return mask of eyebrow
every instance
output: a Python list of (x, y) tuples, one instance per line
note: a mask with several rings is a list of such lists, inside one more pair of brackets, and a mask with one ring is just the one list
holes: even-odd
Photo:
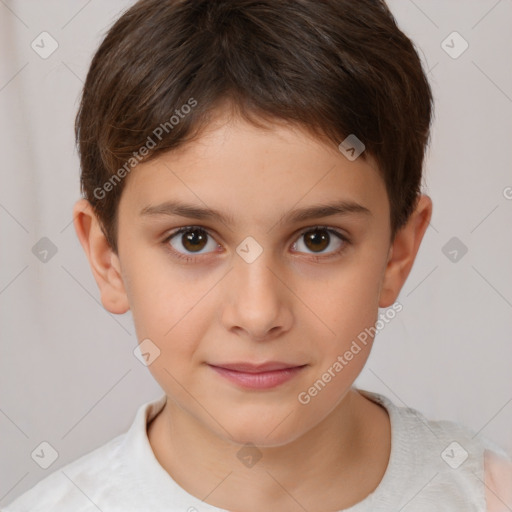
[[(205, 208), (195, 205), (171, 200), (160, 204), (147, 206), (140, 211), (140, 216), (179, 216), (199, 220), (208, 220), (217, 221), (227, 225), (234, 225), (234, 217), (230, 214), (224, 214), (214, 209)], [(295, 223), (318, 218), (339, 215), (345, 215), (354, 214), (368, 216), (372, 216), (371, 210), (356, 202), (347, 200), (340, 200), (338, 201), (318, 204), (303, 208), (293, 210), (285, 215), (278, 223)]]

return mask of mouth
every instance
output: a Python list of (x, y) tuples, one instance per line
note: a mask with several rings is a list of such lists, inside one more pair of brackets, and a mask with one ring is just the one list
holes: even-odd
[(208, 364), (215, 372), (229, 381), (243, 388), (250, 389), (269, 389), (283, 384), (299, 374), (308, 364), (296, 365), (279, 362), (271, 362), (257, 365), (249, 363), (218, 364), (218, 365)]

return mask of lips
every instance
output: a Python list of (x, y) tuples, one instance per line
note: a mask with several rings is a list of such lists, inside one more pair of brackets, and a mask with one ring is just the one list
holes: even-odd
[(208, 364), (220, 376), (241, 388), (249, 390), (264, 390), (277, 387), (285, 383), (301, 373), (308, 364), (298, 365), (281, 362), (269, 362), (256, 365), (251, 363), (224, 363), (217, 365)]
[(209, 366), (214, 366), (219, 368), (223, 368), (229, 370), (247, 373), (258, 373), (274, 371), (287, 369), (299, 367), (305, 365), (297, 364), (287, 364), (289, 363), (274, 361), (276, 362), (268, 362), (260, 364), (256, 364), (246, 362), (232, 363), (226, 363), (212, 364)]

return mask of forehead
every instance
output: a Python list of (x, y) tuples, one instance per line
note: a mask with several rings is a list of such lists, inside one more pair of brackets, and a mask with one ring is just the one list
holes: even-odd
[(377, 216), (388, 215), (388, 208), (386, 190), (374, 159), (369, 154), (350, 162), (336, 145), (321, 141), (299, 127), (277, 122), (265, 128), (258, 127), (240, 118), (218, 116), (196, 139), (180, 147), (162, 154), (150, 161), (136, 166), (128, 176), (121, 199), (120, 210), (125, 206), (131, 216), (166, 202), (182, 202), (204, 209), (211, 208), (233, 220), (252, 217), (276, 221), (276, 216), (282, 217), (287, 211), (320, 203), (343, 202), (361, 206)]

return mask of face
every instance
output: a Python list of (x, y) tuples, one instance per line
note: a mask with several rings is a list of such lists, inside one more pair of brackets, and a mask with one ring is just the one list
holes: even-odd
[[(381, 287), (389, 252), (389, 206), (385, 186), (372, 159), (349, 161), (336, 147), (319, 141), (298, 128), (277, 124), (267, 131), (240, 120), (219, 117), (197, 141), (134, 168), (128, 177), (119, 206), (118, 242), (120, 271), (139, 341), (149, 339), (161, 352), (148, 367), (172, 403), (222, 438), (241, 443), (250, 441), (260, 446), (274, 446), (292, 441), (318, 424), (339, 406), (366, 362), (371, 346), (371, 338), (344, 364), (340, 360), (360, 334), (377, 321)], [(243, 362), (251, 364), (278, 362), (301, 369), (246, 376), (213, 368)], [(314, 394), (307, 391), (331, 368), (331, 379)], [(342, 205), (354, 205), (336, 214), (333, 210), (312, 212), (320, 205)], [(222, 218), (202, 212), (199, 208), (218, 212)]]

